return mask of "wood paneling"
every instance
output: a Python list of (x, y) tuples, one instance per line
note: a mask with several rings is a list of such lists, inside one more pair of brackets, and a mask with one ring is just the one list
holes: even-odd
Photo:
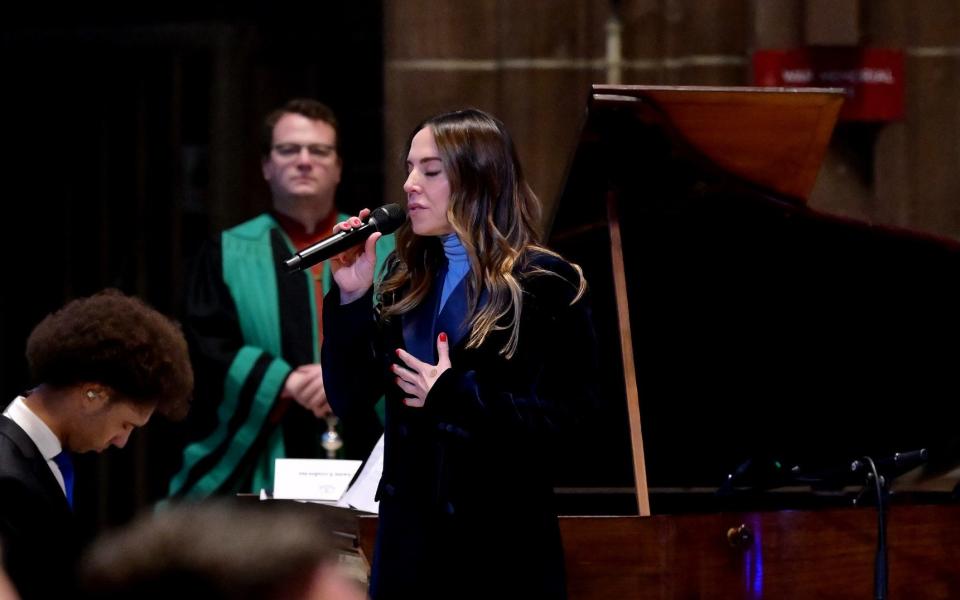
[(467, 2), (459, 2), (455, 0), (399, 0), (384, 2), (384, 21), (385, 57), (387, 61), (398, 60), (446, 58), (451, 59), (490, 59), (496, 55), (499, 39), (497, 24), (498, 0), (478, 0)]
[(658, 59), (663, 56), (665, 41), (665, 33), (663, 25), (663, 12), (662, 3), (654, 0), (629, 0), (621, 3), (620, 14), (624, 32), (623, 39), (623, 53), (627, 60), (648, 59)]
[(603, 56), (605, 49), (604, 27), (607, 14), (607, 9), (603, 2), (557, 2), (553, 0), (526, 0), (522, 2), (500, 1), (498, 9), (497, 31), (500, 58), (598, 58)]
[(604, 73), (596, 65), (605, 48), (604, 27), (608, 8), (606, 2), (560, 3), (544, 0), (524, 2), (492, 1), (465, 3), (448, 0), (429, 3), (415, 0), (388, 3), (385, 13), (385, 155), (386, 173), (385, 201), (396, 201), (402, 182), (401, 173), (393, 168), (412, 127), (424, 118), (440, 112), (471, 106), (487, 110), (503, 120), (514, 137), (519, 154), (531, 184), (548, 209), (559, 189), (584, 107), (588, 86)]
[(662, 26), (666, 34), (665, 55), (673, 57), (692, 55), (742, 55), (749, 39), (749, 30), (750, 3), (746, 0), (677, 0), (664, 3)]
[[(960, 196), (960, 55), (960, 5), (950, 0), (910, 3), (900, 0), (879, 0), (862, 4), (866, 40), (877, 46), (902, 48), (906, 55), (906, 118), (901, 122), (878, 126), (873, 153), (873, 167), (870, 197), (864, 212), (859, 217), (955, 238), (960, 237), (960, 211), (957, 201)], [(830, 208), (829, 199), (825, 197), (819, 205)]]
[(602, 76), (597, 70), (563, 69), (518, 69), (503, 72), (500, 77), (503, 90), (530, 88), (530, 93), (519, 93), (500, 103), (499, 115), (511, 132), (521, 155), (526, 176), (548, 211), (560, 192), (566, 167), (571, 157), (585, 109), (590, 82)]
[(385, 128), (384, 164), (385, 179), (384, 202), (397, 202), (403, 199), (402, 185), (405, 177), (402, 165), (406, 140), (417, 123), (428, 117), (441, 112), (468, 107), (474, 107), (497, 113), (499, 84), (496, 72), (485, 69), (438, 69), (391, 67), (388, 62), (386, 69), (384, 118)]
[(858, 45), (861, 36), (860, 19), (860, 0), (806, 0), (804, 5), (805, 21), (804, 27), (805, 33), (804, 39), (807, 45)]
[[(874, 560), (877, 541), (877, 516), (874, 508), (637, 517), (561, 517), (560, 524), (566, 558), (568, 589), (570, 600), (625, 598), (640, 600), (666, 600), (680, 598), (744, 600), (761, 598), (843, 600), (873, 598)], [(960, 581), (955, 570), (960, 561), (960, 506), (893, 506), (888, 515), (889, 597), (916, 600), (952, 599), (960, 596)], [(364, 555), (372, 556), (377, 519), (373, 516), (359, 518), (359, 540)], [(752, 537), (742, 543), (729, 535), (744, 525)]]
[[(730, 599), (776, 598), (781, 599), (844, 599), (873, 597), (873, 568), (876, 545), (876, 512), (872, 509), (834, 509), (830, 510), (659, 516), (644, 518), (562, 518), (561, 527), (567, 559), (569, 594), (572, 599), (606, 598), (667, 599), (671, 598)], [(915, 599), (954, 598), (960, 591), (960, 582), (953, 569), (960, 559), (956, 537), (960, 532), (960, 511), (957, 507), (905, 506), (893, 508), (889, 516), (888, 533), (890, 597)], [(745, 524), (753, 534), (752, 541), (739, 547), (730, 544), (727, 532)]]
[(754, 49), (790, 48), (799, 46), (802, 42), (802, 30), (801, 23), (803, 11), (802, 0), (758, 0), (753, 3), (754, 7), (753, 22)]
[[(529, 178), (549, 214), (561, 186), (585, 106), (589, 85), (605, 81), (606, 25), (612, 5), (604, 0), (578, 2), (486, 0), (482, 2), (403, 0), (385, 6), (385, 158), (387, 165), (385, 200), (394, 200), (401, 181), (390, 165), (401, 148), (411, 127), (428, 114), (465, 106), (479, 106), (499, 116), (510, 129)], [(741, 85), (747, 82), (746, 48), (749, 42), (751, 6), (747, 0), (675, 1), (627, 0), (618, 4), (622, 20), (623, 82), (641, 84)]]
[(938, 234), (960, 237), (960, 214), (957, 207), (960, 194), (960, 110), (960, 54), (953, 56), (911, 56), (906, 64), (908, 92), (907, 99), (908, 153), (910, 202), (914, 204), (911, 221), (905, 225)]

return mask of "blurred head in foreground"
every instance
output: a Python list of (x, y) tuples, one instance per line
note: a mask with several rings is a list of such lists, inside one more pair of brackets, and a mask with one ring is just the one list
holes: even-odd
[(127, 598), (148, 599), (198, 597), (207, 599), (326, 600), (359, 600), (366, 597), (359, 583), (347, 577), (339, 565), (323, 519), (313, 507), (292, 504), (244, 505), (223, 501), (212, 501), (204, 504), (183, 504), (142, 516), (124, 528), (104, 535), (90, 547), (80, 566), (81, 585), (88, 598), (105, 599)]

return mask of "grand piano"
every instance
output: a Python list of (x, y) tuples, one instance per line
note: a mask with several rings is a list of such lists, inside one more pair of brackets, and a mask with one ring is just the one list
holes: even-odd
[[(582, 421), (567, 443), (558, 495), (571, 598), (838, 598), (878, 597), (878, 540), (886, 541), (889, 598), (960, 598), (960, 508), (950, 477), (960, 463), (960, 245), (952, 241), (825, 214), (806, 205), (843, 99), (836, 90), (594, 86), (549, 234), (549, 245), (582, 266), (590, 287), (601, 356), (601, 407)], [(850, 466), (866, 456), (875, 462), (891, 495), (879, 494), (887, 511), (881, 537), (878, 495), (865, 472)], [(376, 520), (360, 519), (360, 542), (369, 557)]]
[[(582, 266), (590, 284), (604, 375), (601, 411), (583, 423), (565, 463), (567, 506), (582, 512), (628, 512), (642, 516), (568, 517), (563, 522), (572, 598), (873, 598), (878, 524), (876, 495), (850, 464), (868, 455), (876, 460), (892, 488), (887, 523), (890, 596), (897, 598), (960, 598), (960, 509), (949, 486), (922, 485), (945, 477), (960, 461), (956, 441), (960, 431), (960, 276), (960, 246), (956, 242), (824, 214), (807, 206), (843, 97), (838, 91), (595, 86), (551, 229), (550, 245)], [(892, 457), (916, 455), (926, 449), (927, 461), (898, 464)], [(632, 491), (634, 502), (624, 502), (623, 489)]]

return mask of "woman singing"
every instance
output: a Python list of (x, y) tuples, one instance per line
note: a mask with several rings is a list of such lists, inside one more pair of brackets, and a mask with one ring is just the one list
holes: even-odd
[[(385, 459), (379, 491), (380, 516), (371, 587), (372, 598), (564, 598), (565, 590), (563, 553), (552, 497), (552, 455), (559, 437), (577, 414), (592, 407), (596, 352), (585, 281), (579, 268), (538, 244), (539, 202), (525, 180), (509, 134), (496, 118), (475, 109), (434, 116), (415, 128), (407, 143), (405, 194), (409, 219), (398, 232), (396, 252), (387, 262), (383, 279), (373, 290), (377, 232), (360, 248), (331, 260), (336, 286), (324, 303), (323, 369), (329, 401), (339, 416), (364, 408), (386, 393)], [(357, 227), (370, 211), (365, 210), (338, 228)], [(377, 291), (377, 309), (370, 295)]]

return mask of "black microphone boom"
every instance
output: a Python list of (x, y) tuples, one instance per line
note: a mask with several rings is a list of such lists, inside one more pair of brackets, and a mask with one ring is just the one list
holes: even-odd
[(363, 243), (373, 232), (379, 232), (385, 235), (392, 233), (404, 223), (407, 217), (403, 208), (398, 204), (387, 204), (372, 211), (365, 222), (361, 226), (345, 231), (338, 231), (332, 235), (296, 253), (289, 259), (284, 261), (289, 273), (297, 272), (309, 268), (334, 256), (354, 246)]

